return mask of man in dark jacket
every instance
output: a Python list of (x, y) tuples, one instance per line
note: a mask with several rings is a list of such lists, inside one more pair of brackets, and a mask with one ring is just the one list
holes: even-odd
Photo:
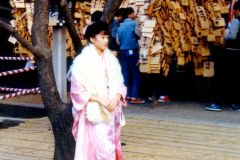
[(113, 19), (111, 33), (109, 43), (109, 48), (112, 52), (113, 50), (113, 53), (117, 55), (120, 51), (120, 47), (117, 43), (116, 41), (117, 31), (124, 19), (123, 20), (124, 15), (124, 11), (125, 9), (123, 8), (121, 8), (117, 10), (115, 14), (115, 18)]

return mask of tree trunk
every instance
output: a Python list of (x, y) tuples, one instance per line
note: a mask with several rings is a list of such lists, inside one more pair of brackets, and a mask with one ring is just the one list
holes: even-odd
[(46, 55), (42, 57), (36, 56), (36, 64), (38, 69), (39, 81), (44, 105), (47, 111), (47, 114), (52, 126), (55, 141), (55, 145), (54, 160), (72, 160), (74, 156), (75, 141), (74, 140), (71, 132), (72, 128), (72, 124), (73, 120), (71, 112), (71, 106), (63, 103), (60, 98), (55, 81), (53, 68), (52, 63), (52, 54), (48, 45), (47, 40), (48, 18), (48, 13), (49, 5), (48, 0), (39, 0), (35, 1), (33, 26), (32, 29), (32, 38), (33, 46), (35, 46), (37, 50), (37, 55)]
[(55, 141), (55, 145), (54, 160), (72, 160), (74, 157), (75, 145), (75, 141), (72, 135), (72, 125), (73, 120), (71, 112), (71, 105), (65, 104), (63, 104), (57, 91), (56, 83), (55, 83), (52, 64), (52, 60), (49, 56), (48, 59), (43, 59), (37, 58), (36, 61), (37, 67), (38, 69), (40, 86), (42, 93), (42, 97), (44, 105), (47, 111), (47, 114), (52, 126)]

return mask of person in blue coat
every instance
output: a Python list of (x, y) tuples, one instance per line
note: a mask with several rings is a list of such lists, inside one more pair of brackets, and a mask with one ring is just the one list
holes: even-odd
[(118, 29), (117, 34), (117, 41), (120, 46), (120, 53), (119, 58), (122, 69), (123, 76), (124, 78), (124, 82), (128, 89), (127, 96), (127, 101), (131, 101), (129, 102), (135, 104), (140, 104), (145, 103), (145, 101), (139, 98), (138, 94), (139, 90), (140, 80), (140, 72), (138, 63), (139, 61), (139, 47), (138, 40), (140, 39), (139, 28), (137, 23), (134, 19), (136, 18), (133, 8), (129, 7), (125, 9), (124, 21)]

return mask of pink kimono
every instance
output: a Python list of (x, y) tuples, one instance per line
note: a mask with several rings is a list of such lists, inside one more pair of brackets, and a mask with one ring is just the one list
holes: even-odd
[[(73, 130), (72, 131), (76, 141), (75, 160), (122, 160), (122, 154), (120, 138), (121, 130), (121, 124), (123, 115), (122, 110), (122, 106), (126, 106), (125, 98), (126, 92), (126, 88), (123, 84), (123, 79), (121, 73), (120, 65), (116, 59), (107, 49), (102, 56), (98, 55), (93, 45), (89, 45), (83, 50), (81, 55), (77, 57), (72, 66), (71, 71), (71, 91), (70, 95), (73, 103), (73, 108), (72, 108), (74, 120)], [(110, 113), (111, 119), (109, 123), (93, 123), (89, 121), (86, 117), (86, 107), (88, 107), (89, 101), (90, 98), (94, 89), (95, 88), (98, 93), (100, 97), (110, 101), (116, 94), (120, 94), (122, 98), (118, 105), (114, 111)]]

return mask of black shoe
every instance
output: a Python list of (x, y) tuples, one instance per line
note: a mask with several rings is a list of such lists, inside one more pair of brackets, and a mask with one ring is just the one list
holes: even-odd
[(121, 146), (126, 146), (126, 143), (123, 143), (122, 141)]

